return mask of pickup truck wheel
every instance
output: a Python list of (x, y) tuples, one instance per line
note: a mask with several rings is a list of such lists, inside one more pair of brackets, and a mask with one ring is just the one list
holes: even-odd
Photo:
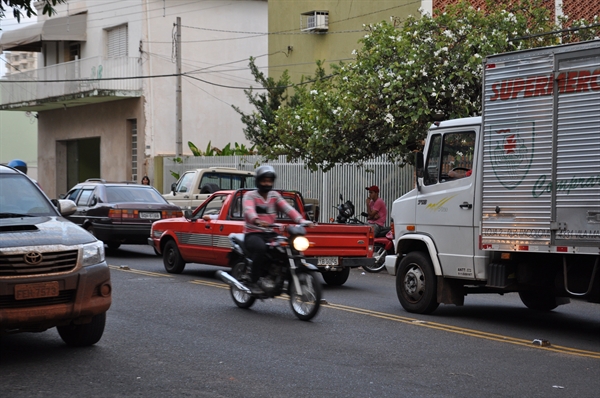
[(437, 301), (437, 282), (431, 261), (427, 255), (421, 252), (411, 252), (401, 261), (396, 279), (396, 288), (398, 299), (405, 310), (412, 313), (427, 314), (432, 312), (440, 305)]
[(524, 305), (530, 309), (538, 311), (550, 311), (554, 309), (559, 305), (555, 296), (550, 293), (529, 291), (519, 291), (519, 296)]
[(163, 263), (165, 268), (168, 273), (178, 274), (182, 273), (184, 269), (186, 264), (182, 258), (175, 241), (171, 240), (165, 245), (163, 252)]
[(329, 285), (336, 286), (340, 286), (344, 284), (347, 280), (349, 276), (350, 272), (350, 268), (345, 268), (340, 271), (328, 271), (322, 272), (323, 280)]
[(108, 248), (114, 250), (118, 249), (121, 245), (121, 243), (117, 242), (108, 242), (106, 243)]
[[(230, 292), (231, 296), (236, 305), (240, 308), (246, 309), (251, 307), (255, 303), (256, 298), (247, 293), (240, 290), (234, 286), (230, 286)], [(247, 264), (243, 262), (239, 262), (232, 268), (231, 275), (239, 281), (241, 277), (247, 273)]]
[(385, 259), (387, 252), (384, 246), (380, 244), (375, 244), (374, 247), (373, 257), (375, 261), (371, 266), (365, 266), (361, 267), (367, 272), (372, 273), (377, 273), (383, 270), (385, 266)]
[(68, 345), (74, 347), (81, 347), (93, 345), (101, 339), (105, 327), (106, 317), (106, 313), (102, 313), (94, 316), (89, 324), (73, 324), (65, 326), (58, 326), (57, 331), (64, 342)]

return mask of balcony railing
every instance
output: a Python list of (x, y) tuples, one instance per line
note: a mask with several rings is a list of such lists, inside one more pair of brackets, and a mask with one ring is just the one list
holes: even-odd
[(92, 57), (59, 64), (43, 68), (11, 75), (7, 78), (0, 79), (0, 105), (13, 104), (46, 99), (88, 92), (96, 90), (125, 91), (142, 91), (142, 79), (129, 79), (109, 80), (115, 78), (139, 77), (142, 73), (140, 59), (129, 57), (106, 58), (100, 57)]

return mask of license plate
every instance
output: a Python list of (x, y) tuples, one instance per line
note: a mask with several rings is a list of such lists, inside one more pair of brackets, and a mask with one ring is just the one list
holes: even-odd
[(318, 265), (338, 265), (338, 257), (318, 257)]
[(154, 220), (161, 219), (161, 213), (157, 212), (140, 212), (139, 215), (140, 218), (145, 219), (150, 219)]
[(15, 285), (15, 300), (22, 300), (38, 298), (51, 297), (55, 297), (59, 295), (59, 283), (56, 281), (52, 282), (36, 283), (29, 284), (25, 284)]

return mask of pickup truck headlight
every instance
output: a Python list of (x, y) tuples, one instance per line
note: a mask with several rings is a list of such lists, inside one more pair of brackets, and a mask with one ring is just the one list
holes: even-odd
[(84, 245), (83, 248), (82, 264), (84, 267), (94, 265), (105, 261), (105, 254), (104, 243), (101, 241), (96, 241), (96, 242)]
[(294, 238), (292, 243), (294, 248), (298, 251), (302, 252), (308, 249), (309, 245), (309, 242), (307, 238), (303, 236), (299, 236)]

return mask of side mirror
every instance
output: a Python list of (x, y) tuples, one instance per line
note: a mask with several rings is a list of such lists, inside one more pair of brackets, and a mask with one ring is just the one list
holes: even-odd
[(58, 202), (58, 206), (57, 207), (62, 216), (68, 216), (73, 214), (77, 211), (77, 207), (75, 203), (71, 200), (65, 199), (60, 199), (56, 202)]
[(171, 184), (171, 192), (174, 194), (172, 195), (176, 195), (176, 183), (177, 182)]
[(416, 166), (416, 171), (417, 177), (423, 177), (424, 164), (424, 160), (423, 153), (421, 152), (416, 152), (416, 158), (415, 162)]
[(90, 206), (96, 206), (98, 203), (98, 198), (95, 196), (93, 196), (90, 202)]

